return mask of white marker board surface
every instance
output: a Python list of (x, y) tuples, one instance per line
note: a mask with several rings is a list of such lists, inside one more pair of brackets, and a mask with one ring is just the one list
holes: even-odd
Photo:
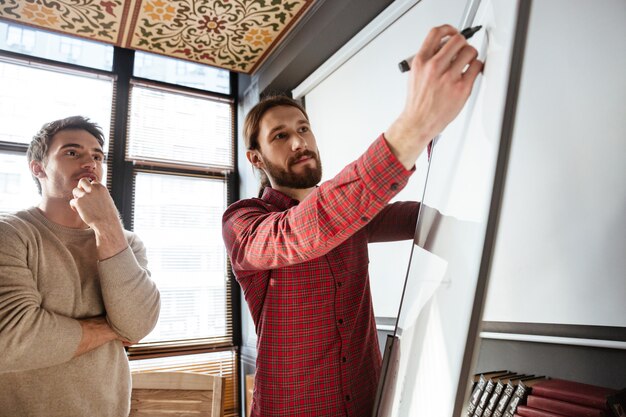
[(487, 298), (483, 319), (487, 321), (626, 327), (626, 49), (623, 45), (626, 35), (626, 2), (619, 0), (590, 1), (586, 0), (533, 1), (531, 11), (518, 106), (502, 209)]
[[(467, 344), (471, 317), (476, 306), (475, 296), (482, 300), (483, 295), (477, 293), (496, 167), (502, 134), (517, 19), (518, 2), (514, 0), (482, 0), (471, 25), (482, 25), (483, 29), (469, 41), (479, 52), (479, 57), (485, 60), (485, 67), (464, 110), (442, 134), (434, 149), (424, 201), (425, 207), (421, 216), (416, 237), (417, 245), (410, 266), (407, 289), (398, 323), (395, 359), (384, 383), (382, 407), (377, 416), (385, 417), (424, 416), (432, 417), (456, 415), (462, 404), (456, 404), (458, 389), (463, 391), (461, 398), (466, 398), (466, 386), (459, 383), (464, 359), (469, 351)], [(477, 335), (469, 335), (472, 346)]]

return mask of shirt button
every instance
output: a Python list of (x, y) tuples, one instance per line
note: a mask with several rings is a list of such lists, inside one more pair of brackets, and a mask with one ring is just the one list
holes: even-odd
[(369, 217), (363, 216), (361, 217), (361, 221), (366, 222), (370, 219), (367, 218)]
[(393, 191), (397, 190), (399, 186), (397, 182), (396, 184), (395, 182), (391, 184), (390, 189)]
[(350, 401), (351, 398), (350, 395), (346, 395), (345, 397), (346, 401)]
[(347, 360), (347, 359), (344, 355), (344, 357), (342, 357), (342, 361), (344, 364)]
[(342, 282), (339, 282), (337, 283), (338, 287), (342, 287), (343, 283), (342, 285)]
[(343, 319), (339, 319), (338, 322), (340, 325), (343, 324)]

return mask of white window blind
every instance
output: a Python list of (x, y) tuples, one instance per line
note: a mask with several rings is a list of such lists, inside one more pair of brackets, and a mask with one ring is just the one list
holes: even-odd
[(10, 153), (0, 153), (0, 212), (11, 212), (21, 210), (36, 205), (39, 201), (39, 197), (36, 186), (29, 170), (25, 154), (19, 153)]
[(134, 83), (131, 92), (131, 111), (129, 129), (129, 143), (127, 151), (127, 159), (133, 161), (188, 165), (219, 170), (233, 170), (232, 136), (233, 132), (233, 110), (230, 101), (166, 90)]
[(226, 256), (221, 234), (221, 216), (226, 207), (226, 180), (144, 172), (137, 172), (135, 180), (134, 213), (134, 230), (146, 245), (150, 272), (161, 293), (161, 314), (155, 330), (141, 342), (165, 342), (203, 339), (211, 343), (226, 344), (231, 343), (232, 329), (230, 314), (230, 285), (226, 265)]
[(91, 74), (65, 71), (42, 66), (38, 67), (6, 61), (0, 61), (0, 141), (23, 143), (30, 143), (33, 136), (43, 124), (54, 120), (76, 115), (83, 115), (101, 126), (107, 139), (109, 136), (113, 90), (113, 78)]

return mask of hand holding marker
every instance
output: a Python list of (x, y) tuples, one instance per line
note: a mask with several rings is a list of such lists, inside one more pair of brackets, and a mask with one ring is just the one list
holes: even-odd
[[(460, 34), (464, 36), (466, 40), (470, 38), (483, 27), (479, 25), (474, 27), (469, 27), (461, 31)], [(410, 64), (413, 59), (414, 55), (410, 56), (412, 57), (407, 58), (399, 63), (398, 65), (401, 72), (406, 72), (410, 70)]]
[[(483, 27), (481, 25), (473, 27), (469, 27), (461, 31), (460, 34), (464, 36), (466, 40), (470, 38), (476, 33)], [(406, 72), (410, 70), (410, 63), (413, 59), (415, 55), (410, 56), (412, 57), (407, 58), (399, 63), (398, 65), (401, 72)], [(427, 149), (428, 160), (430, 161), (434, 146), (438, 140), (440, 135), (438, 135), (428, 144)], [(445, 40), (441, 45), (445, 44)]]

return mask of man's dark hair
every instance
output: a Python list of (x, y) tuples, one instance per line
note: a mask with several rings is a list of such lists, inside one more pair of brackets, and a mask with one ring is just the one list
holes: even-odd
[[(247, 150), (259, 150), (259, 144), (258, 137), (260, 129), (260, 123), (262, 118), (267, 111), (275, 107), (282, 106), (289, 106), (294, 107), (300, 110), (308, 121), (309, 119), (305, 109), (300, 103), (295, 100), (283, 95), (277, 95), (265, 98), (258, 103), (250, 110), (246, 116), (243, 127), (244, 141)], [(270, 186), (269, 180), (263, 171), (259, 170), (261, 181), (259, 193), (260, 198), (265, 188)]]
[[(45, 162), (50, 144), (53, 137), (61, 131), (70, 130), (85, 130), (97, 139), (100, 146), (104, 146), (104, 135), (100, 126), (92, 122), (88, 118), (81, 116), (73, 116), (57, 120), (44, 124), (31, 141), (27, 153), (27, 159), (29, 166), (31, 161)], [(41, 185), (38, 179), (33, 175), (40, 196), (42, 192)]]

